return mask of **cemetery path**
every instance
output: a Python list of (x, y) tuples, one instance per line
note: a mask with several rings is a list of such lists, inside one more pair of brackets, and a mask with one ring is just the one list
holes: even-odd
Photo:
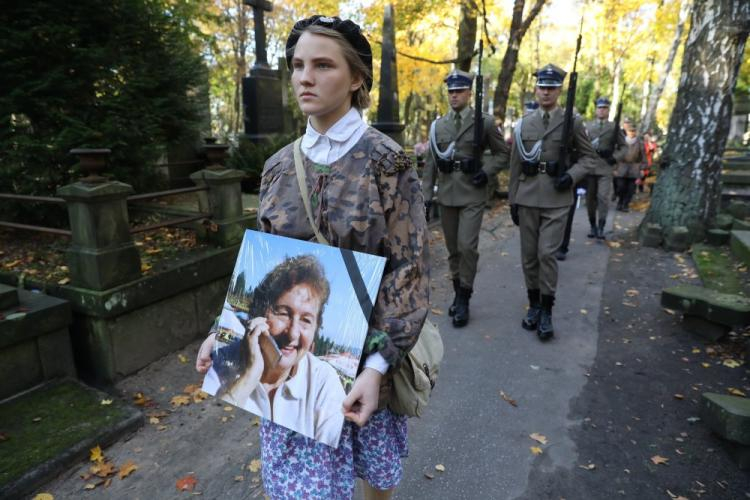
[[(406, 461), (404, 478), (394, 497), (401, 499), (669, 498), (670, 494), (692, 498), (750, 498), (750, 478), (732, 463), (714, 436), (701, 425), (687, 420), (696, 415), (701, 390), (724, 392), (728, 386), (748, 388), (746, 367), (731, 370), (706, 354), (706, 346), (681, 332), (675, 316), (666, 315), (659, 305), (659, 293), (666, 284), (697, 281), (687, 258), (652, 249), (642, 249), (631, 241), (642, 213), (617, 214), (610, 244), (589, 240), (584, 206), (577, 210), (569, 258), (560, 264), (558, 300), (554, 311), (555, 339), (545, 345), (519, 326), (527, 303), (520, 262), (518, 233), (502, 205), (487, 212), (480, 242), (480, 265), (471, 306), (471, 323), (464, 329), (453, 329), (446, 311), (451, 298), (444, 245), (437, 226), (432, 232), (432, 318), (441, 327), (446, 353), (434, 395), (424, 417), (410, 421), (410, 454)], [(139, 468), (125, 478), (85, 491), (85, 485), (98, 483), (96, 477), (82, 479), (91, 464), (79, 464), (40, 490), (57, 498), (150, 499), (186, 498), (190, 493), (178, 491), (176, 481), (192, 475), (197, 481), (192, 492), (204, 498), (262, 498), (256, 418), (214, 401), (175, 400), (188, 384), (201, 383), (193, 367), (197, 341), (119, 383), (116, 388), (127, 399), (140, 392), (151, 401), (143, 429), (103, 450), (106, 458), (119, 467), (131, 460)], [(652, 464), (654, 455), (669, 458), (667, 465)]]

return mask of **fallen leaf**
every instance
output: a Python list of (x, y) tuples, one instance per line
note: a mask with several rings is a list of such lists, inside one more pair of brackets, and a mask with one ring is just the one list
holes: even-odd
[(149, 419), (149, 423), (155, 425), (160, 423), (160, 422), (159, 418), (155, 417), (150, 417)]
[(148, 263), (142, 262), (141, 265), (141, 270), (142, 272), (146, 272), (152, 269), (152, 265)]
[(133, 403), (138, 406), (144, 406), (151, 401), (151, 398), (147, 397), (142, 393), (140, 392), (136, 392), (133, 397)]
[(702, 351), (698, 348), (693, 348), (691, 352), (694, 354), (698, 354)]
[(69, 283), (70, 282), (70, 278), (66, 277), (67, 278), (59, 279), (61, 280), (57, 281), (57, 284), (61, 285), (65, 285)]
[(543, 450), (539, 447), (534, 446), (530, 447), (531, 452), (535, 455), (539, 455), (543, 453)]
[(97, 445), (97, 446), (91, 449), (90, 450), (90, 461), (93, 462), (102, 462), (104, 459), (102, 452), (102, 451), (99, 445)]
[(667, 465), (669, 459), (665, 457), (663, 457), (659, 455), (655, 455), (650, 458), (653, 464), (658, 465), (662, 464)]
[(441, 310), (442, 309), (437, 308), (433, 308), (432, 307), (431, 312), (436, 315), (441, 315), (445, 313)]
[(746, 397), (746, 395), (742, 390), (732, 387), (730, 387), (726, 390), (732, 395), (742, 397)]
[(183, 392), (185, 392), (183, 393), (192, 395), (194, 393), (201, 390), (201, 386), (200, 386), (196, 384), (190, 384), (184, 387)]
[(192, 394), (193, 402), (198, 403), (208, 398), (209, 394), (201, 390), (198, 391)]
[(110, 462), (98, 462), (93, 465), (89, 469), (91, 473), (102, 478), (105, 478), (115, 473), (117, 470), (116, 466)]
[(501, 398), (508, 403), (513, 406), (516, 407), (518, 406), (516, 401), (510, 397), (505, 393), (502, 391), (500, 391)]
[(588, 313), (589, 312), (585, 309), (580, 309), (581, 314), (583, 315), (587, 315)]
[(178, 356), (179, 361), (184, 364), (188, 363), (189, 360), (188, 357), (183, 354), (179, 353)]
[(238, 475), (234, 477), (234, 481), (237, 482), (243, 482), (245, 478), (241, 475)]
[(95, 489), (98, 485), (98, 484), (102, 484), (98, 482), (96, 483), (87, 483), (86, 486), (85, 484), (83, 489), (86, 490), (91, 490)]
[(102, 400), (101, 400), (100, 404), (104, 406), (111, 405), (113, 401), (112, 399), (104, 399)]
[(48, 493), (40, 493), (35, 496), (34, 496), (32, 500), (54, 500), (54, 496)]
[(665, 308), (662, 309), (667, 313), (671, 315), (675, 315), (676, 313), (676, 311), (671, 309)]
[(638, 296), (640, 292), (638, 290), (634, 289), (629, 289), (624, 293), (629, 297), (633, 297)]
[(145, 251), (146, 254), (151, 255), (156, 254), (161, 252), (163, 250), (160, 248), (147, 248)]
[(122, 466), (121, 466), (119, 471), (118, 476), (121, 480), (128, 476), (133, 472), (139, 468), (133, 461), (128, 461)]
[(192, 492), (198, 482), (196, 478), (192, 473), (188, 475), (181, 478), (176, 481), (176, 486), (177, 490), (182, 491), (188, 491)]
[(742, 365), (742, 363), (736, 360), (732, 359), (725, 359), (722, 364), (727, 367), (732, 368), (736, 368)]
[(710, 364), (705, 362), (703, 362), (702, 361), (701, 366), (705, 368), (709, 368), (710, 366)]
[(594, 470), (596, 467), (596, 465), (592, 463), (590, 463), (586, 465), (579, 465), (579, 467), (585, 470)]
[(622, 304), (629, 307), (637, 307), (637, 305), (633, 303), (627, 301), (623, 301)]
[(544, 445), (548, 443), (547, 439), (545, 436), (538, 433), (533, 433), (529, 435), (530, 438)]
[(674, 393), (674, 398), (679, 400), (683, 400), (684, 399), (684, 395), (677, 393), (675, 395)]
[(42, 419), (42, 417), (34, 417), (32, 420), (32, 422), (37, 423), (41, 421)]
[(435, 470), (436, 470), (440, 472), (444, 472), (445, 470), (445, 466), (442, 464), (438, 464), (436, 465), (435, 466)]
[(431, 480), (434, 479), (434, 475), (432, 473), (428, 472), (424, 472), (424, 475), (426, 478)]
[(261, 461), (258, 459), (253, 459), (247, 467), (247, 469), (254, 473), (257, 473), (261, 468)]
[(170, 401), (170, 402), (173, 406), (177, 406), (188, 405), (192, 399), (188, 396), (184, 395), (177, 395), (173, 397), (172, 397)]

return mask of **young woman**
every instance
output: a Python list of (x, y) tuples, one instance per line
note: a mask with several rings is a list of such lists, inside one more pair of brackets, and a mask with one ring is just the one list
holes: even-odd
[[(261, 431), (264, 490), (273, 498), (352, 498), (355, 476), (365, 480), (365, 498), (388, 498), (402, 476), (401, 458), (407, 455), (406, 418), (390, 411), (386, 406), (392, 381), (390, 374), (416, 342), (428, 310), (428, 261), (424, 205), (418, 178), (408, 157), (393, 140), (365, 124), (360, 113), (370, 104), (369, 91), (372, 85), (372, 55), (370, 45), (355, 23), (334, 17), (313, 16), (296, 23), (287, 40), (286, 55), (294, 92), (301, 110), (310, 118), (301, 143), (302, 162), (314, 223), (324, 238), (333, 246), (386, 256), (387, 264), (372, 314), (364, 350), (365, 362), (341, 408), (346, 418), (338, 448), (329, 447), (264, 419)], [(294, 158), (294, 144), (282, 148), (265, 163), (261, 184), (258, 220), (262, 231), (305, 240), (317, 239), (301, 198)], [(210, 361), (198, 359), (197, 370), (205, 372)]]

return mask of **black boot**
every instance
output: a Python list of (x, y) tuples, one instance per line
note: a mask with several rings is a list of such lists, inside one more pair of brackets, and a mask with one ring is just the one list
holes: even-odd
[(527, 330), (533, 331), (536, 330), (539, 322), (539, 317), (541, 312), (540, 293), (540, 289), (528, 289), (527, 293), (529, 301), (529, 306), (526, 317), (522, 321), (522, 327)]
[(459, 291), (458, 291), (456, 307), (452, 322), (454, 327), (458, 328), (466, 326), (469, 321), (469, 303), (472, 292), (472, 289), (459, 286)]
[(449, 316), (453, 317), (455, 314), (459, 291), (460, 283), (459, 279), (453, 279), (454, 298), (452, 303), (449, 307), (448, 312)]
[(604, 227), (606, 223), (606, 219), (600, 219), (598, 223), (596, 238), (602, 240), (606, 239), (605, 238), (604, 231)]
[(589, 219), (590, 225), (590, 231), (587, 235), (588, 238), (593, 238), (597, 237), (598, 234), (595, 219), (590, 217)]
[(552, 322), (552, 307), (554, 303), (554, 295), (541, 295), (541, 311), (537, 331), (537, 335), (540, 340), (545, 341), (549, 340), (554, 336), (554, 332)]

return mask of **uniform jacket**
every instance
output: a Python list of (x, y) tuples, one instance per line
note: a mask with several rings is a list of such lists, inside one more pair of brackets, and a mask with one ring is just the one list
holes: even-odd
[[(458, 171), (447, 173), (440, 172), (437, 168), (436, 160), (430, 148), (427, 154), (423, 177), (423, 193), (426, 201), (431, 201), (436, 180), (438, 187), (438, 200), (440, 204), (450, 206), (465, 206), (487, 201), (487, 191), (486, 186), (477, 187), (470, 182), (473, 175)], [(474, 127), (474, 110), (469, 107), (470, 111), (463, 120), (461, 129), (457, 133), (451, 112), (436, 120), (436, 129), (435, 134), (439, 150), (444, 151), (452, 141), (456, 141), (454, 159), (472, 159), (473, 151)], [(502, 168), (507, 168), (508, 156), (508, 148), (491, 115), (483, 113), (483, 150), (489, 148), (492, 153), (491, 160), (484, 163), (482, 169), (490, 176), (496, 175)]]
[(638, 178), (641, 176), (641, 171), (646, 165), (646, 155), (644, 145), (642, 139), (638, 138), (632, 146), (627, 144), (614, 155), (618, 162), (614, 173), (615, 177)]
[[(562, 191), (555, 190), (553, 183), (553, 177), (545, 173), (540, 173), (534, 176), (527, 176), (521, 172), (521, 156), (515, 142), (511, 148), (510, 170), (509, 202), (529, 207), (556, 208), (573, 205), (573, 188)], [(524, 116), (521, 123), (521, 136), (526, 150), (530, 150), (536, 141), (543, 138), (544, 134), (549, 132), (543, 141), (540, 161), (558, 161), (559, 152), (562, 136), (563, 109), (559, 107), (550, 112), (549, 125), (546, 132), (543, 125), (543, 112), (540, 108)], [(589, 140), (580, 116), (575, 116), (573, 131), (574, 135), (573, 146), (578, 152), (578, 161), (566, 172), (572, 176), (575, 185), (588, 174), (593, 172), (594, 164), (598, 157)]]
[(591, 144), (600, 156), (595, 163), (595, 168), (592, 175), (612, 175), (615, 165), (609, 165), (602, 156), (611, 155), (624, 145), (624, 136), (621, 131), (617, 131), (614, 122), (596, 119), (585, 123)]
[[(392, 139), (370, 126), (353, 148), (339, 159), (327, 166), (316, 164), (304, 157), (306, 180), (314, 218), (322, 234), (332, 246), (383, 256), (387, 258), (383, 277), (375, 303), (364, 348), (364, 356), (379, 351), (392, 368), (397, 366), (416, 342), (428, 311), (428, 248), (424, 205), (419, 179), (408, 157)], [(258, 224), (261, 231), (304, 240), (316, 240), (302, 203), (293, 158), (293, 144), (288, 144), (266, 161), (261, 179)]]

